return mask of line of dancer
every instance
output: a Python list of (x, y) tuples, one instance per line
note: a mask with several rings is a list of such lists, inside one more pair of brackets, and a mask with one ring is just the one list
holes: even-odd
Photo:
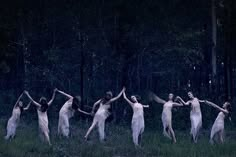
[[(7, 140), (12, 140), (15, 136), (17, 127), (20, 121), (21, 112), (28, 110), (32, 103), (36, 106), (38, 118), (39, 134), (41, 140), (47, 142), (50, 146), (51, 144), (49, 133), (48, 120), (47, 112), (49, 108), (55, 99), (56, 93), (60, 94), (64, 96), (68, 99), (61, 108), (59, 112), (58, 127), (58, 135), (64, 137), (69, 138), (70, 132), (70, 126), (69, 121), (74, 115), (76, 111), (86, 115), (93, 116), (93, 120), (91, 125), (86, 133), (85, 137), (84, 135), (85, 140), (88, 140), (90, 134), (95, 127), (97, 127), (99, 135), (99, 139), (102, 143), (106, 139), (105, 132), (105, 124), (107, 119), (111, 114), (111, 104), (117, 100), (123, 95), (124, 100), (130, 105), (133, 111), (131, 126), (133, 142), (136, 147), (139, 147), (140, 145), (145, 126), (144, 113), (144, 108), (148, 108), (150, 105), (144, 105), (138, 101), (140, 101), (137, 96), (132, 95), (129, 100), (126, 95), (126, 89), (124, 86), (117, 96), (113, 97), (112, 91), (107, 91), (104, 96), (95, 102), (90, 113), (85, 111), (81, 110), (81, 96), (73, 96), (69, 94), (55, 88), (53, 92), (52, 97), (49, 101), (44, 97), (40, 98), (39, 102), (35, 101), (31, 96), (28, 91), (25, 91), (20, 95), (15, 104), (12, 111), (12, 115), (8, 121), (6, 131), (7, 129), (7, 134), (4, 138)], [(209, 101), (205, 100), (200, 100), (194, 96), (192, 92), (188, 92), (188, 96), (190, 100), (186, 102), (180, 97), (170, 93), (167, 101), (163, 100), (154, 93), (149, 91), (149, 100), (163, 105), (163, 109), (161, 117), (162, 122), (163, 126), (163, 135), (170, 139), (174, 143), (176, 143), (175, 133), (172, 126), (172, 108), (175, 107), (191, 106), (190, 117), (191, 125), (191, 129), (190, 131), (192, 142), (197, 143), (200, 130), (202, 126), (202, 115), (201, 110), (200, 103), (203, 103), (215, 108), (220, 111), (212, 127), (210, 137), (210, 143), (220, 142), (223, 143), (224, 141), (224, 121), (227, 115), (231, 121), (231, 105), (229, 102), (225, 102), (221, 108), (219, 106)], [(22, 100), (21, 100), (24, 94), (29, 98), (29, 102), (25, 108)], [(98, 105), (97, 111), (95, 111)]]

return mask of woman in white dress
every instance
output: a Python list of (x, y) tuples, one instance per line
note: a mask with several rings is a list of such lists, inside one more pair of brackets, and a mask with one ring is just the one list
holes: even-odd
[(169, 99), (170, 100), (166, 101), (160, 98), (153, 93), (151, 91), (150, 95), (152, 100), (156, 101), (158, 103), (163, 104), (162, 118), (163, 130), (163, 135), (167, 137), (173, 141), (173, 143), (176, 143), (176, 139), (175, 134), (172, 127), (172, 108), (178, 106), (183, 106), (183, 104), (177, 103), (173, 101), (174, 97), (174, 96), (171, 92), (169, 95)]
[(19, 97), (13, 108), (11, 117), (10, 118), (8, 121), (7, 126), (7, 134), (4, 138), (7, 140), (12, 139), (15, 137), (17, 127), (18, 127), (20, 120), (20, 118), (22, 111), (28, 110), (28, 109), (30, 106), (31, 102), (29, 102), (29, 103), (24, 109), (23, 104), (22, 100), (21, 102), (20, 100), (23, 95), (23, 92)]
[(58, 92), (63, 95), (67, 97), (68, 99), (62, 107), (59, 112), (58, 130), (58, 135), (61, 135), (68, 138), (70, 133), (69, 123), (70, 117), (71, 119), (74, 115), (74, 112), (77, 111), (81, 112), (82, 113), (87, 115), (91, 115), (91, 114), (84, 111), (83, 111), (79, 108), (81, 103), (81, 98), (78, 96), (74, 97), (62, 91), (58, 90), (55, 90)]
[(202, 125), (202, 116), (201, 112), (200, 103), (205, 102), (202, 100), (197, 99), (199, 98), (194, 97), (193, 93), (192, 92), (188, 92), (188, 96), (190, 99), (189, 101), (185, 102), (184, 102), (182, 98), (178, 96), (176, 97), (180, 102), (181, 103), (185, 105), (191, 105), (190, 119), (191, 123), (191, 129), (190, 134), (192, 135), (192, 139), (194, 143), (197, 143), (198, 138), (200, 129), (201, 129)]
[(39, 135), (43, 141), (47, 140), (46, 141), (50, 146), (51, 144), (49, 135), (48, 120), (47, 111), (49, 107), (52, 103), (55, 97), (56, 91), (56, 89), (55, 88), (51, 99), (48, 103), (47, 100), (45, 97), (41, 97), (39, 101), (39, 103), (32, 99), (33, 98), (29, 95), (28, 91), (25, 91), (25, 93), (32, 102), (37, 108), (38, 119), (39, 131)]
[[(107, 93), (106, 91), (106, 96), (104, 98), (100, 99), (93, 105), (92, 114), (94, 116), (93, 121), (92, 124), (88, 130), (84, 138), (87, 140), (89, 135), (93, 129), (97, 126), (98, 127), (99, 137), (99, 138), (102, 143), (105, 139), (105, 122), (107, 118), (108, 118), (111, 113), (110, 114), (109, 110), (111, 107), (111, 103), (115, 101), (120, 98), (122, 94), (124, 89), (116, 96), (117, 97), (112, 98), (112, 92), (108, 91)], [(96, 113), (94, 114), (95, 109), (98, 104), (99, 106), (99, 107)]]
[[(207, 101), (205, 101), (205, 103), (213, 107), (214, 107), (220, 111), (212, 127), (210, 137), (210, 143), (213, 144), (215, 143), (213, 142), (217, 142), (216, 139), (217, 135), (221, 143), (225, 142), (224, 141), (224, 123), (225, 117), (229, 115), (230, 114), (231, 110), (231, 104), (228, 102), (226, 102), (224, 103), (222, 108), (215, 104), (211, 102)], [(229, 116), (230, 121), (231, 119), (231, 117)]]
[(124, 98), (132, 108), (133, 109), (132, 124), (131, 122), (132, 134), (133, 142), (136, 147), (140, 146), (142, 134), (143, 134), (145, 126), (144, 121), (144, 114), (143, 109), (144, 107), (148, 108), (150, 106), (148, 105), (143, 105), (140, 103), (138, 101), (136, 97), (137, 96), (131, 96), (131, 100), (128, 99), (125, 93), (125, 89), (123, 92), (123, 96)]

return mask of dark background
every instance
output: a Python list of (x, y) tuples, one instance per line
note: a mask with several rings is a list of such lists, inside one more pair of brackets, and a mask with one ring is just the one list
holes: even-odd
[[(42, 95), (49, 99), (55, 87), (74, 95), (81, 95), (83, 99), (83, 110), (90, 111), (94, 102), (104, 96), (104, 91), (111, 90), (115, 96), (125, 84), (128, 95), (137, 94), (141, 96), (144, 104), (151, 104), (150, 109), (145, 110), (146, 121), (151, 128), (160, 127), (160, 117), (162, 106), (148, 101), (146, 97), (146, 91), (151, 90), (164, 99), (167, 99), (168, 93), (172, 92), (183, 97), (187, 101), (187, 91), (191, 90), (199, 99), (207, 99), (221, 105), (228, 99), (235, 109), (236, 69), (236, 57), (235, 53), (236, 43), (236, 8), (234, 0), (142, 0), (99, 0), (95, 1), (81, 0), (59, 0), (40, 0), (34, 1), (30, 0), (10, 1), (1, 2), (0, 11), (0, 95), (1, 117), (8, 117), (17, 98), (23, 90), (27, 89), (37, 101)], [(113, 123), (125, 123), (133, 112), (126, 102), (120, 100), (113, 105), (114, 118)], [(189, 122), (189, 107), (174, 109), (175, 128), (186, 129)], [(218, 111), (202, 104), (204, 128), (210, 127), (216, 116)], [(60, 108), (66, 100), (59, 96), (48, 113), (56, 119)], [(235, 124), (235, 119), (231, 124)]]

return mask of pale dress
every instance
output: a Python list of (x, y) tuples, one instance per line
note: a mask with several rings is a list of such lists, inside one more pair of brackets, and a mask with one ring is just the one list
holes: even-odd
[(109, 109), (112, 106), (108, 105), (105, 105), (101, 102), (99, 107), (96, 113), (95, 114), (92, 125), (91, 126), (97, 125), (99, 134), (100, 141), (103, 141), (105, 138), (105, 122), (107, 118), (108, 118), (110, 114)]
[(16, 133), (16, 128), (17, 128), (20, 121), (20, 119), (21, 111), (19, 107), (14, 107), (12, 113), (12, 115), (8, 121), (7, 126), (7, 136), (6, 134), (5, 139), (14, 138), (14, 137)]
[(139, 103), (134, 103), (132, 107), (133, 111), (132, 123), (131, 125), (132, 131), (133, 141), (135, 145), (139, 145), (138, 141), (139, 135), (141, 135), (144, 131), (145, 126), (144, 123), (144, 118), (143, 105)]
[(223, 132), (224, 130), (224, 124), (225, 114), (222, 112), (220, 112), (217, 117), (212, 127), (211, 132), (210, 138), (213, 139), (216, 133)]
[(37, 110), (38, 118), (38, 122), (40, 134), (41, 135), (47, 139), (49, 136), (48, 120), (47, 111), (46, 112), (42, 112), (39, 107)]
[(202, 116), (200, 106), (200, 104), (197, 98), (194, 98), (191, 102), (191, 106), (192, 108), (190, 114), (191, 126), (191, 130), (190, 134), (192, 135), (194, 139), (196, 139), (200, 130), (202, 126)]
[(64, 135), (62, 136), (68, 137), (70, 132), (69, 127), (69, 119), (74, 116), (74, 114), (75, 110), (73, 108), (72, 110), (72, 105), (73, 99), (69, 99), (62, 107), (60, 110), (59, 115), (58, 130), (58, 134), (60, 135)]
[(169, 136), (166, 131), (167, 128), (171, 128), (172, 126), (172, 111), (173, 103), (171, 102), (166, 102), (163, 107), (162, 115), (161, 120), (162, 118), (163, 128), (163, 134), (168, 137), (169, 137)]

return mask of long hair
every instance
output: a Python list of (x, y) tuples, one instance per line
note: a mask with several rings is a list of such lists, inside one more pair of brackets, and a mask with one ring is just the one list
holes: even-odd
[(113, 95), (111, 91), (107, 91), (104, 98), (102, 98), (102, 103), (104, 104), (110, 100), (113, 96)]
[(225, 102), (227, 103), (226, 110), (230, 113), (228, 115), (230, 119), (232, 115), (232, 106), (229, 102)]
[(72, 109), (77, 110), (78, 110), (79, 107), (80, 109), (81, 101), (81, 97), (79, 96), (75, 96), (74, 98), (73, 96), (72, 105)]
[(45, 97), (41, 97), (39, 102), (40, 102), (41, 107), (40, 108), (41, 112), (46, 112), (49, 106), (46, 98)]

